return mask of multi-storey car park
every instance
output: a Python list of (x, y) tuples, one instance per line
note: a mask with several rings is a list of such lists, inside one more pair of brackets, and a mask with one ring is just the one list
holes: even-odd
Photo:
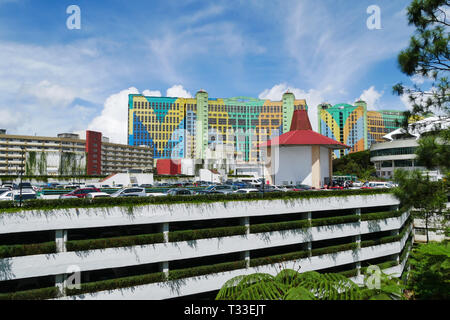
[(367, 103), (361, 100), (356, 102), (354, 106), (349, 104), (339, 104), (332, 106), (329, 104), (322, 104), (318, 106), (318, 123), (319, 133), (352, 147), (348, 150), (341, 150), (335, 151), (335, 156), (340, 157), (346, 154), (366, 150), (370, 148), (373, 143), (383, 141), (383, 136), (388, 133), (400, 128), (403, 123), (404, 116), (402, 111), (383, 110), (375, 111), (367, 110)]
[(34, 204), (20, 210), (2, 207), (0, 215), (0, 299), (161, 299), (213, 297), (225, 282), (235, 276), (258, 272), (277, 274), (281, 268), (290, 268), (301, 271), (340, 272), (362, 285), (366, 268), (370, 265), (377, 265), (387, 273), (400, 276), (404, 270), (412, 240), (412, 226), (409, 212), (401, 209), (399, 201), (387, 190), (321, 191), (257, 195), (175, 197), (170, 199), (164, 197), (144, 198), (131, 205), (137, 199), (124, 199), (126, 206), (108, 202), (93, 203), (75, 199), (65, 203), (64, 207)]
[(80, 139), (79, 134), (65, 133), (59, 134), (55, 137), (31, 136), (7, 134), (4, 129), (0, 133), (0, 175), (18, 175), (22, 173), (28, 175), (104, 175), (115, 173), (126, 172), (131, 169), (152, 170), (153, 166), (152, 150), (145, 146), (134, 146), (112, 143), (99, 132), (86, 130), (86, 139)]
[(287, 92), (283, 95), (282, 101), (272, 101), (245, 97), (227, 98), (209, 98), (207, 91), (199, 90), (194, 98), (149, 97), (130, 93), (128, 107), (128, 145), (147, 145), (152, 148), (155, 159), (178, 159), (183, 158), (204, 159), (208, 146), (219, 141), (234, 148), (235, 159), (247, 162), (259, 161), (259, 144), (283, 133), (289, 131), (292, 117), (294, 110), (307, 110), (306, 100), (296, 100), (293, 93)]

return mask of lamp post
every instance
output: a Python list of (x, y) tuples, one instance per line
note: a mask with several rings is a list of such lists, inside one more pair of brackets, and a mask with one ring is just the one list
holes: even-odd
[(20, 189), (19, 196), (19, 205), (21, 208), (22, 204), (22, 180), (23, 172), (24, 164), (23, 166), (24, 158), (24, 152), (25, 148), (23, 147), (21, 147), (22, 152), (21, 159), (21, 165), (20, 176), (19, 191)]

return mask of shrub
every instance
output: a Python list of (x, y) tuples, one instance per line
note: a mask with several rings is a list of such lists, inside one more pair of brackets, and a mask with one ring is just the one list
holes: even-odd
[(216, 273), (230, 271), (238, 269), (246, 268), (246, 260), (240, 260), (242, 261), (228, 262), (211, 265), (202, 266), (190, 268), (174, 270), (169, 270), (169, 280), (174, 280), (191, 277), (199, 276), (203, 275)]
[(4, 245), (0, 246), (0, 258), (5, 258), (19, 256), (36, 255), (41, 254), (45, 254), (56, 253), (56, 244), (53, 240), (52, 242), (41, 243), (35, 244), (30, 244), (8, 245)]
[(93, 239), (83, 240), (71, 240), (66, 242), (66, 247), (68, 251), (76, 251), (89, 250), (109, 248), (122, 247), (132, 246), (139, 245), (144, 245), (164, 242), (164, 237), (163, 233), (157, 233), (155, 234), (150, 234), (130, 236), (117, 237), (109, 238)]
[(66, 294), (70, 296), (73, 295), (77, 295), (85, 293), (91, 293), (101, 291), (112, 290), (130, 287), (165, 281), (165, 274), (162, 272), (126, 277), (99, 281), (93, 282), (83, 283), (80, 285), (80, 289), (66, 289)]
[(10, 293), (6, 293), (0, 294), (0, 300), (41, 300), (48, 299), (57, 298), (59, 294), (59, 291), (57, 287), (50, 287), (48, 288), (43, 288), (16, 292)]
[(284, 230), (301, 229), (310, 227), (310, 222), (307, 220), (298, 220), (296, 221), (281, 222), (275, 223), (267, 223), (252, 225), (250, 225), (250, 233), (260, 233), (265, 232), (280, 231)]
[(230, 227), (213, 228), (193, 230), (188, 230), (169, 232), (169, 242), (187, 241), (201, 239), (215, 238), (222, 237), (238, 235), (242, 235), (246, 234), (246, 230), (247, 230), (245, 226), (234, 226)]
[(328, 225), (340, 224), (344, 223), (359, 222), (359, 216), (357, 215), (349, 215), (345, 216), (331, 217), (315, 219), (311, 220), (311, 225), (314, 227)]

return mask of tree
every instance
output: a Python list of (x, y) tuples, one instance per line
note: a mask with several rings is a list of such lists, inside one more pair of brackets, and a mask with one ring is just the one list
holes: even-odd
[(434, 131), (422, 136), (418, 143), (419, 145), (415, 152), (417, 156), (416, 161), (431, 171), (437, 167), (444, 171), (448, 171), (450, 168), (450, 129), (445, 129), (447, 130)]
[(403, 206), (410, 209), (414, 208), (413, 216), (417, 218), (424, 219), (426, 232), (427, 244), (429, 241), (429, 236), (428, 234), (430, 222), (432, 217), (441, 215), (446, 208), (447, 198), (447, 184), (444, 180), (432, 181), (427, 173), (419, 170), (409, 171), (399, 169), (395, 171), (394, 180), (399, 184), (399, 188), (394, 188), (393, 193), (399, 199)]
[(398, 57), (398, 63), (400, 68), (403, 73), (409, 76), (420, 76), (428, 78), (433, 81), (430, 89), (426, 90), (415, 84), (412, 88), (404, 86), (401, 82), (393, 87), (393, 92), (399, 96), (407, 95), (412, 105), (412, 114), (417, 115), (423, 115), (431, 111), (432, 108), (442, 111), (448, 114), (450, 110), (449, 105), (450, 101), (449, 84), (448, 76), (450, 69), (449, 34), (449, 22), (446, 13), (450, 4), (450, 0), (413, 0), (407, 10), (408, 24), (416, 27), (415, 33), (410, 40), (409, 47), (401, 51)]
[(408, 273), (408, 289), (412, 289), (413, 299), (446, 299), (450, 299), (450, 244), (447, 240), (441, 243), (432, 242), (428, 244), (420, 244), (412, 250), (409, 261), (411, 267)]
[(396, 279), (395, 281), (383, 273), (381, 276), (381, 284), (380, 289), (374, 289), (362, 288), (346, 277), (337, 273), (320, 273), (312, 271), (301, 273), (291, 269), (283, 269), (275, 276), (265, 273), (256, 273), (248, 275), (243, 275), (235, 277), (227, 281), (222, 287), (217, 295), (216, 300), (370, 300), (384, 300), (403, 299), (403, 288)]
[(333, 170), (335, 175), (350, 175), (348, 174), (356, 175), (359, 179), (364, 180), (369, 180), (372, 175), (376, 173), (373, 163), (370, 162), (370, 149), (365, 151), (357, 152), (348, 154), (341, 158), (333, 160)]

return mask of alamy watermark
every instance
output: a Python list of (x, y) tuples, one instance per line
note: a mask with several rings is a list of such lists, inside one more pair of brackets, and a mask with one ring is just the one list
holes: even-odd
[(79, 6), (77, 5), (71, 5), (67, 7), (66, 12), (66, 13), (71, 15), (66, 19), (66, 25), (69, 30), (77, 29), (81, 29), (81, 10)]
[(367, 14), (371, 14), (370, 15), (366, 21), (367, 28), (370, 30), (377, 30), (381, 29), (381, 10), (379, 6), (377, 5), (371, 5), (366, 9)]

